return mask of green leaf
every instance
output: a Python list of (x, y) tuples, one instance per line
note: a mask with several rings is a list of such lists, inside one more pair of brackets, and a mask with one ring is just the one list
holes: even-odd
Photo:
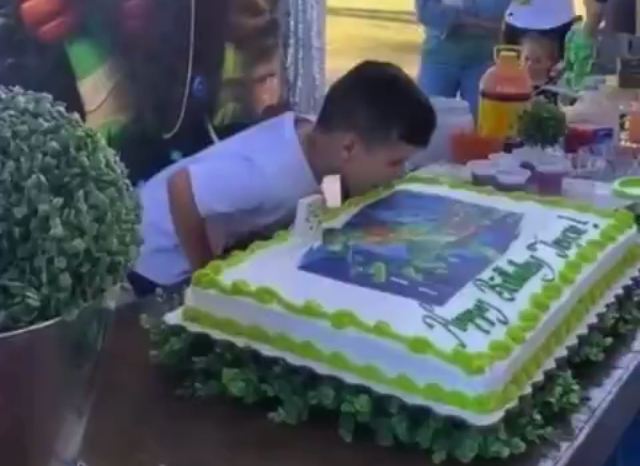
[(459, 461), (463, 463), (469, 463), (479, 455), (482, 438), (478, 432), (468, 431), (459, 436), (458, 441), (453, 452), (453, 456)]
[(434, 464), (440, 464), (446, 461), (448, 457), (448, 453), (447, 451), (443, 449), (444, 450), (435, 450), (432, 455), (432, 460)]
[(416, 435), (416, 440), (419, 446), (423, 449), (427, 449), (431, 447), (434, 435), (436, 431), (436, 425), (433, 417), (426, 419), (419, 428)]
[(410, 427), (410, 423), (408, 417), (402, 412), (395, 415), (391, 418), (391, 422), (393, 426), (394, 434), (397, 439), (403, 443), (408, 443), (412, 441)]
[(526, 449), (526, 445), (521, 439), (517, 438), (512, 438), (509, 440), (509, 444), (510, 454), (517, 455), (523, 453)]
[(333, 409), (337, 406), (338, 400), (335, 390), (330, 384), (323, 384), (316, 390), (317, 403), (322, 407), (329, 409)]
[(395, 441), (394, 434), (394, 428), (393, 424), (391, 420), (387, 418), (377, 418), (374, 422), (373, 426), (375, 438), (377, 443), (382, 446), (390, 446), (394, 445)]
[(339, 435), (347, 442), (352, 442), (355, 430), (356, 424), (356, 420), (355, 416), (349, 413), (344, 412), (340, 415), (339, 422)]

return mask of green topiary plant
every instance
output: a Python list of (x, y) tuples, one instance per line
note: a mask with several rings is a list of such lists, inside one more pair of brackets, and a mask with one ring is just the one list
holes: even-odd
[(75, 312), (99, 298), (122, 279), (124, 271), (134, 257), (138, 243), (137, 229), (139, 213), (136, 195), (117, 156), (97, 133), (86, 127), (77, 116), (68, 114), (62, 104), (57, 103), (49, 96), (19, 89), (0, 87), (0, 272), (0, 333), (24, 328)]
[(526, 108), (519, 116), (518, 125), (518, 136), (526, 146), (536, 146), (544, 148), (557, 145), (565, 135), (567, 130), (567, 125), (565, 115), (563, 111), (555, 105), (541, 98), (535, 98), (527, 110)]

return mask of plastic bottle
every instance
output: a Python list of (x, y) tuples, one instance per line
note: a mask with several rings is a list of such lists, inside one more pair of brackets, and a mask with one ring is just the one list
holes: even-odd
[(419, 152), (410, 160), (409, 169), (417, 169), (429, 164), (439, 162), (451, 162), (452, 158), (452, 137), (456, 132), (463, 131), (471, 131), (474, 127), (474, 123), (470, 108), (467, 102), (461, 99), (438, 97), (429, 97), (436, 113), (437, 119), (437, 125), (429, 145), (426, 149)]
[(582, 146), (579, 150), (591, 157), (609, 157), (613, 155), (615, 146), (619, 138), (620, 111), (617, 104), (608, 98), (603, 89), (603, 85), (600, 79), (594, 78), (585, 84), (584, 90), (575, 104), (565, 109), (569, 131), (570, 134), (575, 133), (582, 134)]
[(483, 136), (504, 139), (511, 138), (516, 136), (518, 116), (530, 101), (533, 94), (533, 85), (526, 71), (520, 64), (520, 48), (512, 46), (499, 46), (494, 49), (495, 65), (485, 72), (480, 82), (480, 94), (478, 116), (478, 132)]

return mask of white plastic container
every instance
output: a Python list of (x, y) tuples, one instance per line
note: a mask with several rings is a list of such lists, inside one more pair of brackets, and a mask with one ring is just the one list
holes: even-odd
[(491, 154), (488, 159), (495, 164), (498, 168), (503, 169), (519, 168), (521, 163), (518, 156), (510, 153), (500, 152), (499, 153)]
[(467, 163), (466, 166), (469, 171), (470, 178), (473, 184), (479, 186), (490, 186), (494, 184), (495, 180), (495, 175), (497, 171), (496, 165), (492, 162), (488, 160), (475, 160)]
[(452, 154), (451, 139), (452, 135), (459, 131), (471, 131), (474, 127), (474, 121), (468, 103), (461, 99), (437, 97), (429, 97), (436, 113), (437, 121), (437, 125), (429, 145), (425, 150), (420, 151), (408, 162), (408, 170), (415, 170), (430, 164), (442, 162), (452, 162)]
[(527, 187), (527, 183), (531, 175), (531, 171), (521, 168), (501, 168), (496, 173), (496, 182), (495, 186), (498, 190), (511, 192), (512, 191), (525, 191)]

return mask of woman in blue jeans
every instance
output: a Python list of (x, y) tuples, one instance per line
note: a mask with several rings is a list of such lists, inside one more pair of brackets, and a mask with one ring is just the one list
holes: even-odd
[(416, 0), (416, 11), (419, 22), (425, 27), (426, 33), (422, 49), (421, 62), (418, 78), (418, 82), (423, 91), (429, 95), (448, 97), (455, 97), (459, 94), (468, 102), (475, 115), (477, 108), (479, 80), (493, 62), (493, 50), (498, 42), (504, 16), (511, 0)]

